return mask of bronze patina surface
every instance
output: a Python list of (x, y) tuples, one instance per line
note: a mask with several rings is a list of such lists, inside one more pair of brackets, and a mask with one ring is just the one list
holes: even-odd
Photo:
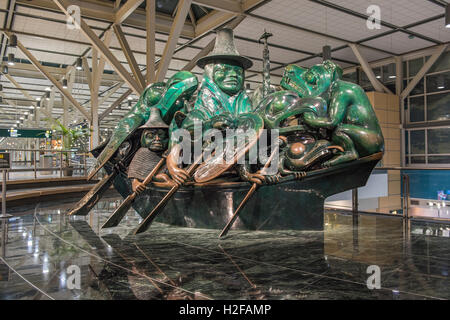
[[(374, 167), (383, 156), (384, 139), (374, 111), (363, 89), (357, 85), (342, 80), (342, 69), (332, 61), (325, 61), (308, 69), (293, 65), (287, 66), (279, 88), (272, 87), (268, 78), (265, 82), (266, 88), (257, 88), (254, 94), (245, 89), (245, 70), (251, 66), (251, 61), (236, 51), (232, 30), (226, 29), (218, 32), (214, 52), (198, 61), (198, 65), (205, 70), (198, 90), (198, 80), (192, 73), (183, 71), (176, 73), (165, 83), (153, 83), (144, 91), (135, 107), (119, 123), (109, 142), (92, 153), (98, 154), (98, 162), (93, 172), (104, 166), (117, 190), (125, 198), (133, 194), (132, 207), (145, 219), (135, 233), (144, 232), (154, 219), (182, 226), (222, 229), (234, 212), (240, 212), (233, 227), (251, 230), (264, 229), (323, 229), (323, 205), (326, 197), (347, 190), (364, 186)], [(234, 160), (225, 164), (216, 160), (222, 156), (200, 159), (191, 155), (191, 163), (181, 161), (183, 150), (181, 137), (173, 134), (183, 129), (189, 139), (187, 146), (201, 140), (200, 148), (212, 148), (208, 130), (214, 129), (227, 140), (226, 131), (240, 128), (253, 129), (254, 133), (244, 147), (233, 147)], [(264, 152), (272, 157), (268, 160), (259, 160), (255, 163), (249, 163), (249, 149), (260, 142), (262, 129), (268, 129), (269, 136), (280, 137), (267, 146)], [(147, 185), (142, 182), (155, 167), (163, 152), (167, 153), (166, 167), (161, 166)], [(276, 171), (269, 174), (265, 170), (269, 163), (274, 164)], [(83, 199), (84, 203), (92, 205), (93, 201)]]

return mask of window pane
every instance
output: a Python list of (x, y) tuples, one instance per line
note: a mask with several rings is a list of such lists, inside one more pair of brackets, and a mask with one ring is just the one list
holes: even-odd
[(411, 159), (411, 164), (425, 164), (425, 157), (423, 156), (412, 156)]
[(427, 76), (427, 93), (440, 92), (438, 91), (448, 90), (450, 89), (449, 84), (450, 86), (450, 72), (446, 72), (444, 73), (443, 73)]
[(371, 86), (371, 84), (365, 72), (361, 70), (361, 87), (364, 87)]
[(410, 122), (418, 122), (425, 121), (424, 114), (424, 98), (422, 95), (421, 97), (417, 97), (409, 98), (410, 120)]
[(450, 120), (450, 96), (447, 92), (442, 94), (427, 95), (427, 121), (436, 120)]
[(346, 81), (354, 83), (358, 82), (357, 81), (356, 72), (354, 72), (347, 74), (343, 75), (343, 80)]
[(410, 131), (411, 147), (411, 154), (424, 154), (425, 152), (425, 131), (423, 130), (413, 130), (415, 131)]
[(424, 78), (417, 83), (417, 84), (412, 90), (410, 94), (411, 96), (414, 95), (423, 94), (424, 92)]
[(383, 73), (382, 82), (385, 83), (395, 81), (396, 72), (396, 68), (394, 63), (391, 64), (383, 66)]
[(408, 155), (409, 153), (409, 135), (407, 131), (405, 134), (405, 154)]
[(450, 164), (450, 156), (429, 156), (428, 159), (428, 163), (439, 164)]
[(409, 61), (409, 77), (415, 76), (424, 64), (422, 56), (421, 58), (414, 59)]
[(427, 137), (428, 143), (428, 154), (450, 154), (450, 128), (440, 128), (438, 129), (428, 129)]
[(450, 51), (444, 52), (441, 56), (434, 64), (430, 69), (428, 72), (429, 73), (446, 70), (450, 69)]

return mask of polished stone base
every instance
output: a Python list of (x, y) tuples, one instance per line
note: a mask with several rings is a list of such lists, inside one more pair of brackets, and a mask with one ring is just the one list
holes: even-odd
[[(62, 214), (75, 203), (50, 205), (32, 212), (10, 219), (1, 229), (3, 237), (0, 265), (0, 299), (300, 299), (450, 299), (450, 283), (448, 275), (450, 260), (449, 225), (412, 222), (404, 224), (402, 218), (360, 214), (356, 218), (336, 212), (326, 212), (324, 218), (324, 230), (256, 231), (231, 230), (226, 239), (218, 239), (219, 230), (179, 227), (155, 222), (147, 232), (133, 237), (132, 233), (142, 218), (132, 210), (116, 229), (100, 230), (107, 217), (120, 203), (117, 197), (100, 201), (88, 217), (70, 217)], [(380, 266), (381, 289), (367, 288), (367, 268), (372, 265)], [(80, 267), (80, 289), (70, 287), (70, 266)]]

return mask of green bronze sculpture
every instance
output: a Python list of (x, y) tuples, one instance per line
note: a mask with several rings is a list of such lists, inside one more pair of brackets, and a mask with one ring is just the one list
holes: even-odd
[[(127, 174), (129, 179), (132, 179), (132, 190), (138, 194), (144, 191), (146, 187), (143, 182), (153, 169), (159, 162), (163, 156), (163, 153), (167, 150), (169, 138), (168, 131), (169, 126), (161, 119), (159, 108), (154, 107), (150, 109), (150, 116), (148, 121), (142, 126), (138, 128), (141, 132), (140, 145), (142, 146), (138, 149), (129, 165)], [(158, 176), (161, 180), (162, 173)]]
[[(222, 29), (217, 32), (215, 47), (211, 53), (197, 61), (197, 65), (205, 70), (199, 90), (197, 78), (191, 72), (181, 71), (172, 76), (167, 83), (153, 83), (143, 92), (137, 104), (120, 122), (108, 143), (92, 151), (98, 161), (90, 176), (103, 167), (108, 175), (81, 200), (70, 214), (86, 214), (111, 183), (125, 199), (125, 204), (130, 205), (145, 219), (135, 233), (145, 231), (158, 214), (168, 207), (162, 221), (177, 225), (212, 228), (220, 228), (229, 220), (223, 235), (236, 223), (239, 227), (250, 229), (323, 228), (323, 202), (328, 196), (364, 185), (377, 162), (382, 158), (384, 141), (378, 121), (366, 94), (359, 86), (342, 80), (342, 68), (329, 60), (308, 69), (293, 65), (286, 68), (279, 88), (270, 85), (268, 66), (264, 71), (264, 86), (256, 89), (253, 95), (244, 89), (245, 71), (252, 66), (251, 60), (240, 55), (236, 49), (232, 29)], [(181, 137), (176, 134), (182, 131), (188, 134), (188, 147), (193, 148), (199, 140), (201, 154), (191, 153), (186, 159)], [(125, 205), (117, 210), (103, 226), (116, 226), (129, 208)], [(221, 152), (212, 149), (211, 144), (222, 137), (226, 147)], [(255, 148), (263, 148), (256, 162), (251, 162), (250, 152)], [(243, 145), (235, 144), (234, 139), (249, 134)], [(264, 65), (269, 66), (267, 40), (265, 44)], [(261, 147), (264, 128), (270, 144)], [(220, 162), (229, 151), (232, 156), (230, 162)], [(208, 133), (215, 130), (213, 139)], [(166, 171), (163, 164), (166, 153)], [(268, 167), (275, 167), (275, 172), (270, 171)]]
[[(344, 151), (322, 165), (326, 167), (332, 166), (376, 153), (384, 151), (384, 139), (377, 118), (368, 98), (363, 89), (357, 85), (342, 80), (342, 69), (330, 60), (307, 69), (292, 65), (286, 67), (281, 84), (283, 88), (295, 91), (301, 98), (313, 98), (312, 102), (308, 99), (300, 103), (307, 106), (312, 104), (321, 105), (322, 114), (307, 112), (303, 115), (303, 122), (314, 129), (324, 129), (332, 131), (331, 141), (342, 147)], [(323, 114), (325, 110), (327, 115)]]

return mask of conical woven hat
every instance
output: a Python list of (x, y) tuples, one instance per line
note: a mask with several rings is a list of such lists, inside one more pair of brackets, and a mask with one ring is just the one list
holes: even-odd
[(161, 116), (160, 111), (157, 107), (154, 107), (150, 108), (150, 115), (148, 121), (138, 129), (159, 129), (161, 128), (163, 129), (167, 129), (170, 127), (162, 120)]
[(197, 61), (197, 65), (202, 68), (209, 63), (228, 62), (228, 61), (241, 66), (245, 69), (250, 68), (253, 64), (251, 60), (246, 57), (240, 55), (235, 46), (234, 40), (233, 29), (225, 28), (218, 31), (217, 30), (217, 34), (214, 48), (212, 52), (207, 56), (201, 58)]

